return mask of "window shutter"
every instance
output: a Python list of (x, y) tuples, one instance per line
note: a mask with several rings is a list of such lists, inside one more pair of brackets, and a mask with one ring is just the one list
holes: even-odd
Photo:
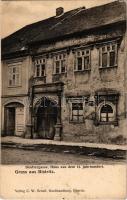
[(66, 58), (64, 62), (65, 64), (65, 72), (67, 72), (67, 60)]
[(12, 84), (12, 75), (13, 73), (12, 72), (13, 68), (11, 67), (9, 67), (8, 70), (8, 85), (11, 86)]
[(71, 122), (72, 119), (72, 102), (69, 102), (69, 116)]
[(100, 48), (99, 51), (99, 66), (102, 67), (102, 48)]
[(15, 79), (15, 85), (19, 85), (19, 74), (16, 74)]
[(77, 69), (77, 65), (76, 67), (77, 61), (76, 55), (74, 58), (74, 71), (78, 70)]
[(18, 68), (19, 73), (18, 80), (18, 85), (21, 85), (21, 81), (22, 69), (20, 65)]

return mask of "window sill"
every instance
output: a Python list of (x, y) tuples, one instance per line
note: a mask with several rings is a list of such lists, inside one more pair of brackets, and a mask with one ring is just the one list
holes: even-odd
[(20, 85), (16, 85), (18, 86), (8, 86), (8, 88), (18, 88), (23, 86)]
[(36, 76), (34, 77), (35, 79), (40, 78), (45, 78), (47, 76)]
[(54, 76), (61, 75), (66, 75), (67, 73), (68, 72), (64, 72), (60, 73), (56, 73), (52, 75)]
[(111, 122), (98, 122), (98, 125), (111, 125), (118, 126), (118, 121), (115, 121)]
[(41, 82), (45, 83), (46, 81), (46, 76), (43, 76), (39, 77), (34, 77), (33, 80), (34, 84), (35, 84), (41, 81)]
[(74, 124), (83, 124), (84, 122), (85, 121), (79, 122), (73, 121), (69, 121), (69, 123)]
[(75, 70), (74, 73), (82, 72), (91, 71), (91, 69), (86, 69), (82, 70)]
[(99, 67), (99, 70), (102, 70), (105, 69), (103, 70), (107, 69), (116, 68), (118, 66), (116, 65), (108, 67)]

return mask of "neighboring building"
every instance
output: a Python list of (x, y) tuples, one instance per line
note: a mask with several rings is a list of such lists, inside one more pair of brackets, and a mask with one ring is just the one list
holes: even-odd
[(111, 3), (104, 5), (87, 9), (83, 7), (65, 13), (62, 7), (56, 9), (56, 16), (47, 19), (33, 24), (28, 25), (7, 37), (2, 40), (2, 135), (14, 135), (29, 138), (36, 138), (60, 140), (78, 142), (123, 143), (125, 143), (127, 136), (127, 67), (126, 63), (127, 53), (126, 11), (126, 5), (124, 1), (116, 1)]

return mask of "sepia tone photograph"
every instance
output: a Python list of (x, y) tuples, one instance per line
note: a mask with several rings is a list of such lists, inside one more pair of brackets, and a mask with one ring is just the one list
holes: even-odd
[(127, 42), (126, 19), (126, 1), (122, 0), (83, 0), (67, 1), (2, 1), (1, 50), (1, 81), (2, 85), (1, 104), (1, 165), (16, 165), (71, 164), (98, 164), (113, 165), (120, 164), (125, 165), (126, 161), (127, 123)]

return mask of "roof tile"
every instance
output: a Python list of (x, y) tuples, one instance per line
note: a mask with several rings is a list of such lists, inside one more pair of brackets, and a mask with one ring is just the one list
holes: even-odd
[(54, 39), (60, 37), (72, 34), (83, 31), (85, 31), (102, 26), (126, 20), (126, 7), (125, 2), (115, 1), (115, 2), (87, 9), (83, 8), (80, 8), (66, 12), (65, 14), (60, 17), (51, 17), (47, 19), (28, 25), (24, 27), (7, 37), (2, 40), (2, 54), (4, 54), (19, 51), (29, 43), (40, 41), (46, 41), (50, 39)]

